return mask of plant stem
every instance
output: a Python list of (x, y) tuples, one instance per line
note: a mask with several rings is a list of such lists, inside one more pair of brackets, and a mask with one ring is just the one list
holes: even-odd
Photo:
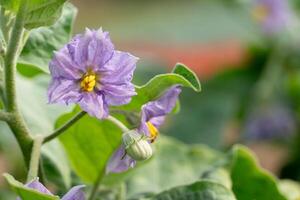
[(104, 172), (104, 170), (102, 170), (99, 174), (93, 186), (92, 190), (88, 199), (89, 200), (94, 200), (96, 196), (101, 182)]
[(284, 51), (281, 49), (285, 49), (284, 44), (282, 41), (278, 41), (278, 44), (273, 47), (273, 51), (271, 53), (264, 69), (262, 73), (261, 77), (255, 86), (255, 91), (253, 100), (254, 104), (261, 103), (269, 102), (272, 98), (272, 95), (274, 95), (274, 90), (276, 89), (276, 85), (280, 76), (282, 72), (282, 65), (283, 61), (286, 56), (286, 52), (282, 52)]
[(59, 128), (56, 130), (51, 134), (46, 137), (45, 138), (43, 142), (44, 143), (46, 143), (52, 140), (60, 135), (69, 128), (76, 122), (83, 117), (86, 113), (85, 111), (82, 111), (76, 114), (76, 115), (63, 125)]
[(7, 122), (10, 128), (14, 134), (22, 151), (24, 157), (25, 163), (27, 168), (29, 168), (29, 164), (30, 160), (31, 150), (33, 142), (33, 141), (29, 133), (29, 131), (22, 117), (18, 114), (14, 114), (16, 113), (12, 114), (11, 113), (11, 117)]
[(31, 150), (32, 146), (32, 139), (29, 133), (29, 131), (18, 109), (16, 97), (16, 86), (15, 81), (16, 69), (16, 65), (18, 54), (18, 50), (19, 50), (22, 38), (25, 19), (25, 15), (27, 4), (27, 0), (24, 0), (20, 5), (18, 12), (16, 16), (10, 38), (8, 44), (8, 46), (4, 61), (5, 66), (4, 71), (4, 83), (6, 106), (6, 110), (11, 114), (11, 118), (7, 122), (15, 136), (22, 151), (27, 168), (29, 166)]
[(121, 183), (119, 186), (119, 189), (118, 194), (116, 198), (118, 200), (126, 200), (126, 187), (125, 183)]
[(106, 118), (106, 119), (110, 121), (116, 125), (124, 132), (128, 132), (129, 130), (121, 121), (114, 117), (110, 115)]
[(7, 50), (7, 53), (4, 60), (5, 60), (5, 83), (6, 93), (7, 105), (7, 109), (9, 112), (13, 112), (17, 111), (16, 92), (15, 76), (16, 72), (16, 65), (18, 53), (18, 50), (22, 40), (24, 23), (25, 19), (25, 13), (27, 5), (27, 1), (25, 0), (20, 6), (15, 21), (12, 31), (12, 34), (10, 38)]
[(0, 121), (6, 121), (6, 122), (10, 120), (11, 118), (11, 117), (10, 113), (4, 111), (0, 111)]
[(28, 175), (27, 178), (27, 182), (29, 182), (37, 177), (39, 168), (39, 163), (41, 151), (42, 141), (43, 143), (43, 137), (40, 135), (39, 135), (34, 138), (32, 150), (31, 154), (31, 158), (30, 162)]

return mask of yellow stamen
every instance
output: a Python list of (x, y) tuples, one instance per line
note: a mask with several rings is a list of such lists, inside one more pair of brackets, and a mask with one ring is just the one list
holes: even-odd
[(259, 22), (264, 22), (268, 16), (269, 15), (269, 11), (268, 7), (267, 7), (264, 5), (258, 5), (253, 9), (252, 14), (255, 20), (257, 20)]
[(150, 137), (151, 143), (153, 143), (157, 137), (159, 133), (157, 129), (151, 122), (147, 122), (146, 124), (150, 133)]
[(93, 91), (95, 86), (96, 86), (96, 75), (92, 73), (87, 73), (82, 79), (80, 85), (81, 87), (84, 91), (89, 92)]

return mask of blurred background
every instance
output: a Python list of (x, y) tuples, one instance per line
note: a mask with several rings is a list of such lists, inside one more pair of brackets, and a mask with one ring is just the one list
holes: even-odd
[(153, 75), (170, 71), (176, 62), (182, 62), (194, 70), (200, 78), (202, 85), (202, 91), (199, 95), (190, 90), (184, 90), (181, 96), (181, 113), (170, 118), (161, 132), (179, 139), (187, 143), (205, 143), (212, 147), (223, 150), (228, 148), (235, 143), (241, 143), (245, 144), (255, 151), (263, 167), (284, 178), (300, 179), (300, 142), (296, 142), (299, 136), (300, 60), (300, 44), (296, 34), (299, 34), (297, 14), (298, 8), (297, 1), (263, 0), (259, 1), (209, 0), (191, 0), (187, 1), (173, 0), (157, 1), (113, 0), (72, 0), (79, 10), (74, 32), (80, 34), (86, 27), (93, 28), (102, 28), (109, 31), (117, 49), (128, 51), (141, 58), (138, 64), (135, 84), (145, 84)]
[[(256, 154), (262, 166), (280, 178), (287, 178), (300, 181), (300, 27), (299, 18), (300, 4), (298, 0), (180, 0), (155, 0), (149, 1), (127, 0), (72, 0), (71, 2), (79, 9), (74, 31), (76, 34), (84, 31), (85, 27), (96, 28), (102, 27), (105, 31), (109, 31), (116, 49), (130, 52), (140, 58), (134, 82), (138, 85), (146, 83), (153, 75), (170, 71), (177, 62), (183, 63), (196, 72), (202, 84), (202, 92), (198, 94), (191, 90), (185, 89), (180, 96), (181, 104), (181, 110), (179, 114), (170, 117), (160, 133), (174, 137), (188, 144), (203, 143), (216, 149), (224, 151), (229, 149), (233, 144), (241, 143), (251, 148)], [(11, 167), (0, 155), (0, 173), (8, 171)]]

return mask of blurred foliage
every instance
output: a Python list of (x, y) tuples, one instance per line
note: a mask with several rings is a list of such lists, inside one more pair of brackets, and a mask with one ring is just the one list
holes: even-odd
[[(253, 199), (296, 200), (300, 198), (300, 185), (296, 182), (284, 180), (280, 181), (260, 167), (254, 155), (244, 146), (235, 146), (227, 155), (211, 148), (227, 147), (232, 144), (225, 143), (224, 134), (232, 121), (238, 124), (238, 132), (234, 142), (247, 142), (243, 136), (244, 128), (248, 118), (256, 109), (265, 112), (263, 108), (273, 109), (274, 102), (291, 110), (296, 122), (296, 136), (289, 137), (289, 142), (278, 142), (290, 150), (289, 160), (282, 170), (281, 177), (300, 180), (300, 145), (299, 141), (300, 91), (300, 49), (296, 43), (286, 38), (289, 44), (279, 51), (289, 54), (282, 60), (275, 63), (279, 70), (279, 77), (275, 76), (275, 83), (266, 78), (265, 73), (277, 39), (262, 35), (246, 9), (241, 5), (242, 1), (191, 1), (187, 3), (182, 1), (171, 2), (167, 1), (95, 1), (73, 1), (82, 7), (76, 30), (84, 29), (82, 25), (97, 28), (100, 24), (112, 32), (113, 37), (120, 41), (154, 41), (165, 44), (174, 43), (182, 44), (203, 43), (233, 39), (248, 47), (246, 60), (238, 68), (220, 72), (210, 79), (202, 81), (203, 93), (195, 95), (193, 90), (184, 90), (181, 96), (181, 114), (171, 118), (161, 132), (169, 136), (161, 136), (155, 147), (155, 157), (124, 173), (111, 175), (104, 175), (106, 163), (113, 152), (119, 145), (121, 138), (121, 132), (109, 122), (100, 122), (93, 118), (86, 116), (59, 138), (65, 148), (65, 152), (58, 141), (51, 142), (43, 148), (43, 159), (49, 186), (63, 194), (73, 184), (82, 182), (93, 183), (99, 175), (104, 177), (99, 193), (105, 199), (116, 199), (124, 185), (120, 181), (125, 181), (128, 199), (226, 199), (249, 200)], [(77, 108), (69, 114), (63, 114), (73, 109), (47, 105), (45, 92), (49, 81), (48, 72), (48, 63), (52, 56), (52, 52), (60, 47), (69, 40), (76, 11), (74, 7), (68, 4), (64, 9), (63, 16), (55, 25), (33, 30), (18, 61), (18, 79), (17, 83), (19, 95), (23, 98), (18, 101), (31, 130), (36, 134), (47, 134), (54, 129), (53, 125), (56, 120), (57, 128), (77, 112)], [(156, 98), (171, 85), (180, 83), (199, 92), (200, 87), (195, 75), (182, 65), (177, 65), (173, 73), (158, 76), (142, 87), (137, 89), (138, 94), (129, 105), (122, 107), (131, 112), (136, 112), (142, 104)], [(19, 149), (7, 126), (0, 122), (0, 148), (8, 162), (12, 174), (20, 181), (25, 177)], [(156, 74), (168, 71), (161, 61), (146, 60), (141, 62), (136, 74), (135, 83), (143, 84)], [(257, 85), (263, 80), (270, 86), (277, 86), (266, 105), (256, 101)], [(6, 176), (9, 183), (19, 195), (29, 195), (31, 199), (55, 199), (55, 197), (42, 197), (34, 192), (25, 188), (11, 176)], [(10, 192), (0, 189), (0, 199), (11, 199)], [(69, 163), (65, 154), (67, 154), (75, 174), (71, 174)], [(300, 8), (299, 1), (293, 1)], [(170, 135), (180, 140), (172, 139)]]

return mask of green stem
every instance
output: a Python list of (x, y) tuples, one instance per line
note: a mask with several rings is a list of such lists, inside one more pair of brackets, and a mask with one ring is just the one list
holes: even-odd
[(76, 122), (83, 117), (86, 113), (85, 111), (81, 111), (72, 118), (62, 126), (56, 130), (51, 134), (46, 137), (45, 138), (43, 143), (46, 143), (54, 139), (63, 133), (69, 128)]
[(254, 95), (254, 101), (259, 102), (263, 102), (261, 103), (267, 102), (271, 99), (278, 80), (278, 77), (280, 77), (282, 70), (282, 60), (283, 62), (285, 56), (285, 52), (282, 52), (283, 46), (280, 42), (276, 47), (275, 45), (273, 52), (272, 52), (263, 72), (262, 73), (261, 77), (257, 84), (255, 88), (256, 93)]
[(27, 178), (27, 182), (29, 182), (37, 177), (39, 168), (39, 163), (41, 152), (41, 148), (43, 140), (43, 137), (41, 135), (34, 137), (33, 145), (32, 149), (30, 162), (28, 174)]
[(11, 114), (11, 117), (7, 122), (10, 128), (14, 134), (22, 151), (24, 158), (26, 166), (29, 167), (30, 158), (31, 154), (31, 150), (33, 142), (33, 141), (29, 133), (29, 131), (22, 117), (18, 114)]
[(17, 112), (16, 89), (15, 79), (16, 69), (16, 65), (18, 53), (18, 50), (22, 40), (23, 34), (23, 30), (25, 19), (25, 13), (27, 5), (27, 1), (25, 0), (20, 6), (15, 21), (12, 31), (12, 34), (9, 41), (7, 51), (5, 58), (5, 84), (6, 92), (7, 106), (7, 110), (10, 112)]
[(3, 111), (0, 111), (0, 121), (4, 121), (8, 122), (11, 118), (11, 114), (7, 112)]
[(99, 187), (104, 173), (104, 170), (102, 170), (99, 174), (93, 186), (92, 190), (88, 199), (89, 200), (93, 200), (95, 199), (98, 192)]
[(129, 130), (121, 121), (114, 117), (110, 115), (106, 118), (106, 119), (110, 121), (116, 125), (124, 132), (128, 132)]
[(4, 92), (3, 83), (2, 85), (0, 81), (0, 99), (2, 102), (4, 107), (6, 107), (5, 93)]
[(119, 190), (118, 194), (116, 198), (118, 200), (126, 200), (126, 187), (125, 183), (121, 183), (119, 186)]
[(6, 110), (10, 113), (12, 117), (7, 122), (15, 136), (22, 151), (27, 168), (29, 166), (31, 150), (32, 146), (32, 139), (23, 118), (20, 113), (18, 109), (16, 97), (16, 85), (15, 81), (16, 69), (16, 65), (18, 54), (18, 50), (19, 50), (22, 38), (25, 19), (25, 15), (27, 4), (27, 0), (24, 0), (20, 6), (14, 22), (13, 29), (12, 29), (4, 62), (5, 66), (4, 71), (5, 78), (4, 76), (6, 106)]

